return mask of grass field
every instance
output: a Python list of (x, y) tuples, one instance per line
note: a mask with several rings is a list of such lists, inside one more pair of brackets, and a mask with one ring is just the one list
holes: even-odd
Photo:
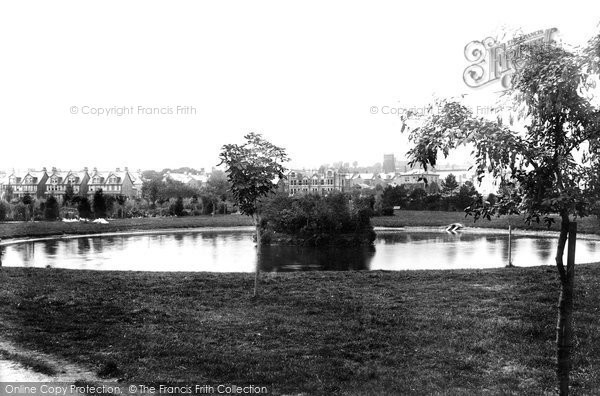
[(125, 219), (111, 219), (108, 224), (79, 223), (51, 222), (8, 222), (0, 223), (0, 238), (38, 237), (68, 234), (86, 234), (116, 232), (146, 230), (188, 228), (209, 227), (249, 226), (253, 224), (249, 217), (238, 215), (219, 215), (215, 216), (175, 217), (156, 217)]
[[(362, 395), (383, 394), (536, 394), (554, 391), (555, 331), (558, 282), (554, 267), (536, 267), (488, 270), (380, 272), (320, 272), (263, 274), (260, 297), (251, 300), (252, 274), (96, 272), (49, 269), (3, 268), (0, 272), (0, 338), (88, 366), (131, 383), (147, 383), (167, 381), (266, 385), (276, 394)], [(600, 390), (600, 265), (577, 265), (575, 306), (576, 345), (573, 374), (573, 394), (598, 394)]]

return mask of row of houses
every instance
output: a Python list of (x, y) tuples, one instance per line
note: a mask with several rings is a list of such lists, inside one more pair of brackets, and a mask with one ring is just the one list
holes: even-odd
[(475, 178), (474, 173), (467, 169), (454, 169), (439, 171), (426, 171), (419, 169), (415, 169), (405, 172), (371, 173), (343, 173), (333, 168), (319, 171), (305, 170), (301, 171), (295, 170), (288, 172), (287, 179), (284, 184), (284, 189), (291, 194), (318, 193), (322, 194), (332, 191), (350, 191), (356, 189), (370, 189), (379, 186), (397, 186), (402, 185), (410, 190), (421, 188), (428, 190), (434, 189), (450, 174), (454, 175), (459, 185), (463, 184), (467, 181), (473, 182)]
[(21, 171), (13, 171), (0, 179), (0, 198), (6, 199), (7, 191), (12, 190), (12, 196), (17, 199), (22, 199), (26, 194), (36, 198), (45, 198), (52, 195), (58, 200), (62, 201), (69, 185), (71, 186), (75, 195), (86, 196), (91, 196), (98, 190), (102, 189), (104, 194), (116, 196), (120, 195), (130, 198), (140, 197), (143, 180), (140, 172), (130, 172), (127, 167), (122, 170), (118, 168), (111, 171), (100, 171), (95, 167), (90, 173), (87, 167), (80, 171), (63, 171), (53, 167), (50, 171), (44, 168), (40, 171), (33, 170)]

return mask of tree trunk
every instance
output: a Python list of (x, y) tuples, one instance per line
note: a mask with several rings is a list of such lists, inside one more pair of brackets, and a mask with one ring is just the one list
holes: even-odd
[[(573, 302), (574, 280), (575, 250), (576, 243), (577, 223), (563, 220), (562, 223), (556, 260), (561, 282), (561, 290), (558, 305), (558, 318), (556, 331), (557, 355), (557, 374), (559, 385), (559, 395), (568, 395), (569, 391), (569, 377), (571, 366), (571, 351), (573, 347), (573, 336), (572, 331), (573, 323)], [(567, 266), (565, 271), (562, 258), (567, 237), (568, 234)]]
[(253, 297), (257, 297), (257, 291), (259, 276), (260, 266), (261, 252), (262, 246), (261, 240), (260, 221), (259, 216), (255, 215), (254, 221), (255, 219), (256, 234), (257, 254), (255, 274), (254, 284), (254, 288)]

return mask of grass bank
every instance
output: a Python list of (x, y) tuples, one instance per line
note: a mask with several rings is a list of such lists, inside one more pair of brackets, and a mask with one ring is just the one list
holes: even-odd
[[(195, 383), (268, 386), (274, 393), (334, 395), (411, 394), (540, 394), (554, 391), (554, 335), (558, 281), (553, 267), (539, 267), (489, 270), (378, 272), (321, 272), (264, 274), (259, 299), (251, 300), (252, 274), (98, 272), (49, 269), (3, 268), (0, 272), (0, 337), (20, 345), (65, 358), (107, 373), (137, 384), (159, 381), (187, 381)], [(598, 394), (600, 390), (600, 265), (576, 266), (575, 327), (577, 332), (573, 376), (573, 394)]]
[(43, 221), (37, 222), (8, 222), (0, 223), (0, 238), (40, 237), (67, 234), (74, 235), (131, 231), (138, 231), (162, 229), (177, 229), (186, 228), (209, 227), (249, 226), (253, 223), (249, 217), (238, 215), (219, 215), (215, 216), (165, 217), (156, 217), (125, 219), (115, 219), (109, 220), (109, 224), (80, 223), (50, 222)]
[[(249, 217), (240, 215), (219, 215), (215, 216), (165, 217), (126, 219), (111, 219), (108, 224), (49, 222), (8, 222), (0, 223), (0, 238), (11, 238), (40, 237), (58, 235), (76, 235), (100, 233), (170, 229), (209, 227), (252, 226), (252, 221)], [(529, 230), (548, 230), (544, 224), (533, 224), (528, 227), (520, 216), (509, 216), (487, 220), (480, 220), (474, 223), (471, 217), (467, 217), (461, 212), (413, 211), (400, 210), (395, 212), (395, 216), (384, 216), (372, 218), (372, 225), (378, 227), (433, 226), (445, 226), (454, 222), (460, 222), (469, 227), (499, 228), (507, 229), (509, 224), (518, 229)], [(579, 232), (600, 234), (600, 223), (594, 216), (577, 220)], [(552, 226), (551, 230), (559, 231), (559, 223), (557, 218), (557, 223)]]
[[(468, 227), (475, 227), (507, 229), (510, 224), (514, 229), (529, 230), (548, 230), (547, 226), (540, 220), (540, 224), (534, 223), (528, 226), (525, 222), (523, 217), (514, 215), (510, 216), (503, 216), (489, 220), (481, 219), (474, 223), (472, 216), (466, 217), (464, 212), (421, 211), (396, 210), (394, 216), (383, 216), (371, 218), (373, 226), (386, 227), (423, 226), (445, 226), (455, 222), (459, 222)], [(576, 220), (578, 223), (578, 231), (585, 233), (600, 233), (600, 222), (594, 215)], [(560, 225), (560, 219), (554, 215), (555, 222), (549, 230), (559, 231)]]

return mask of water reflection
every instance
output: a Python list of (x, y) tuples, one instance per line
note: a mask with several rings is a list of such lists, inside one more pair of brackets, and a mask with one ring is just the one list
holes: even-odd
[(288, 271), (327, 270), (343, 271), (346, 270), (368, 270), (370, 267), (370, 262), (375, 253), (375, 249), (372, 247), (338, 248), (334, 247), (322, 248), (286, 246), (264, 246), (261, 252), (260, 263), (260, 269), (267, 272)]
[[(256, 250), (251, 231), (229, 230), (230, 231), (186, 232), (169, 234), (93, 237), (32, 242), (6, 246), (2, 259), (4, 266), (50, 267), (103, 270), (167, 271), (253, 272), (257, 264)], [(373, 248), (322, 248), (279, 246), (264, 247), (259, 264), (262, 271), (351, 270), (395, 270), (418, 269), (483, 268), (504, 267), (508, 261), (508, 235), (496, 234), (480, 235), (467, 233), (449, 234), (444, 232), (402, 231), (379, 231)], [(553, 254), (557, 243), (555, 238), (522, 236), (517, 236), (513, 239), (512, 252), (513, 262), (517, 266), (553, 265)], [(599, 247), (600, 241), (579, 241), (577, 249), (577, 263), (600, 261)]]

